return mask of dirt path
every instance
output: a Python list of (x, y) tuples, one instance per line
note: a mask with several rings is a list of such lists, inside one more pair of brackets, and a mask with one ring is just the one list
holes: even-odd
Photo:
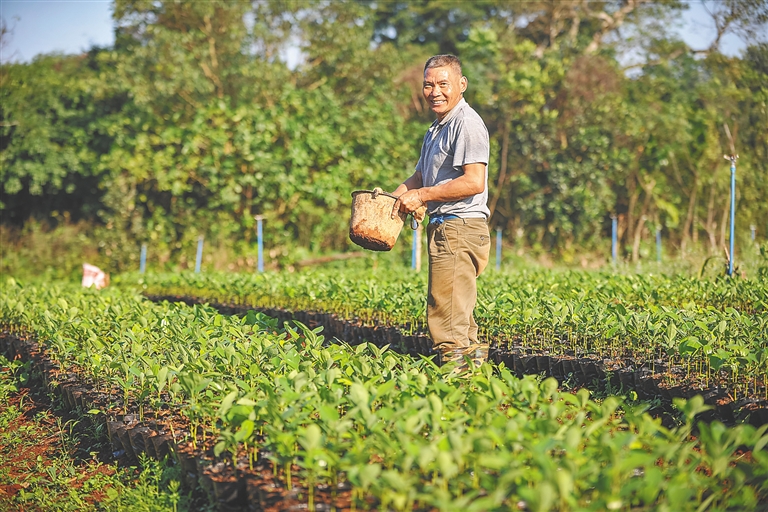
[(25, 386), (28, 379), (25, 367), (17, 362), (10, 363), (4, 358), (1, 363), (0, 396), (3, 406), (0, 416), (0, 510), (38, 510), (69, 509), (68, 504), (81, 504), (87, 509), (108, 498), (108, 492), (117, 482), (117, 464), (111, 460), (105, 444), (94, 443), (79, 421), (56, 409), (48, 397)]
[(10, 362), (0, 355), (0, 511), (7, 512), (118, 510), (182, 511), (209, 509), (208, 504), (201, 501), (201, 497), (183, 493), (178, 487), (178, 471), (153, 460), (142, 468), (128, 466), (125, 460), (115, 459), (104, 434), (86, 418), (76, 417), (62, 409), (37, 387), (29, 385), (28, 367), (17, 361)]

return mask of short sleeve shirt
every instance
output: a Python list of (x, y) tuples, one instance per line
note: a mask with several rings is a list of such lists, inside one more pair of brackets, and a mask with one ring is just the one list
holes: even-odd
[(463, 165), (477, 163), (485, 163), (485, 186), (483, 192), (458, 201), (446, 202), (428, 202), (427, 209), (429, 215), (444, 214), (452, 214), (464, 218), (488, 218), (490, 214), (487, 204), (488, 192), (489, 134), (484, 122), (477, 112), (462, 98), (442, 121), (435, 120), (425, 134), (419, 160), (415, 170), (421, 173), (423, 186), (428, 187), (439, 185), (464, 175)]

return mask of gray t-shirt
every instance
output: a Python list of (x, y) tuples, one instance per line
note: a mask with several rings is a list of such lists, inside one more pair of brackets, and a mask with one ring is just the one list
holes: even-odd
[(465, 218), (488, 218), (490, 214), (487, 204), (488, 190), (489, 134), (481, 117), (462, 98), (441, 122), (435, 120), (425, 134), (419, 160), (415, 169), (421, 173), (423, 186), (427, 187), (439, 185), (464, 175), (463, 164), (482, 163), (486, 164), (485, 173), (485, 187), (482, 193), (458, 201), (448, 202), (427, 202), (428, 215), (443, 214), (453, 214)]

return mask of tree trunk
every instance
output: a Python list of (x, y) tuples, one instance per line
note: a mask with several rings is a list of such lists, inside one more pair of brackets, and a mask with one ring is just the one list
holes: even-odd
[[(635, 220), (635, 209), (640, 196), (643, 185), (641, 178), (639, 166), (639, 162), (645, 150), (647, 143), (647, 138), (643, 144), (638, 144), (635, 149), (636, 155), (630, 174), (627, 181), (628, 185), (628, 192), (629, 202), (627, 214), (627, 241), (636, 239), (635, 227), (642, 224)], [(645, 215), (645, 208), (642, 214)]]
[(511, 120), (509, 115), (504, 117), (504, 122), (500, 169), (499, 177), (497, 184), (497, 188), (491, 201), (489, 209), (490, 213), (489, 219), (493, 217), (499, 199), (502, 193), (503, 187), (505, 183), (508, 165), (509, 141), (509, 135)]
[(692, 235), (691, 231), (694, 224), (695, 210), (699, 178), (697, 173), (694, 172), (694, 184), (689, 199), (689, 203), (681, 241), (681, 253), (685, 254), (687, 249), (688, 243)]
[(729, 201), (725, 201), (721, 219), (722, 219), (720, 229), (720, 242), (717, 247), (724, 247), (726, 242), (726, 233), (727, 229), (726, 229), (729, 213), (729, 205), (730, 207)]
[[(626, 216), (626, 229), (622, 230), (622, 236), (618, 237), (619, 243), (623, 239), (623, 235), (626, 234), (626, 240), (630, 240), (634, 239), (634, 231), (635, 219), (634, 212), (638, 202), (641, 190), (638, 186), (636, 173), (633, 172), (628, 181), (628, 198), (629, 196), (628, 208)], [(620, 243), (618, 247), (622, 247)]]
[(694, 223), (692, 231), (692, 246), (696, 249), (698, 249), (699, 231), (702, 224), (699, 218), (697, 213), (694, 213)]
[(632, 254), (632, 261), (635, 262), (639, 261), (639, 253), (644, 225), (647, 218), (647, 213), (649, 209), (652, 197), (652, 192), (655, 187), (656, 182), (652, 179), (649, 183), (643, 186), (643, 190), (645, 193), (641, 214), (634, 229), (634, 236)]
[[(247, 212), (247, 215), (253, 215), (253, 187), (249, 183), (245, 190), (245, 201), (241, 208), (241, 215)], [(252, 230), (246, 230), (245, 237), (247, 243), (250, 243), (252, 239)], [(245, 165), (243, 169), (245, 172)]]
[(717, 250), (716, 229), (717, 225), (714, 219), (715, 215), (715, 181), (711, 185), (707, 211), (707, 219), (705, 229), (708, 235), (710, 243), (710, 253), (715, 253)]

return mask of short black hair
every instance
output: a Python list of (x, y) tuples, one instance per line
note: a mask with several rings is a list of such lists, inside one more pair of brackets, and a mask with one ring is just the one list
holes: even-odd
[(426, 63), (424, 69), (424, 74), (429, 68), (446, 67), (451, 67), (458, 72), (459, 76), (462, 76), (461, 62), (459, 58), (451, 54), (440, 54), (429, 58)]

